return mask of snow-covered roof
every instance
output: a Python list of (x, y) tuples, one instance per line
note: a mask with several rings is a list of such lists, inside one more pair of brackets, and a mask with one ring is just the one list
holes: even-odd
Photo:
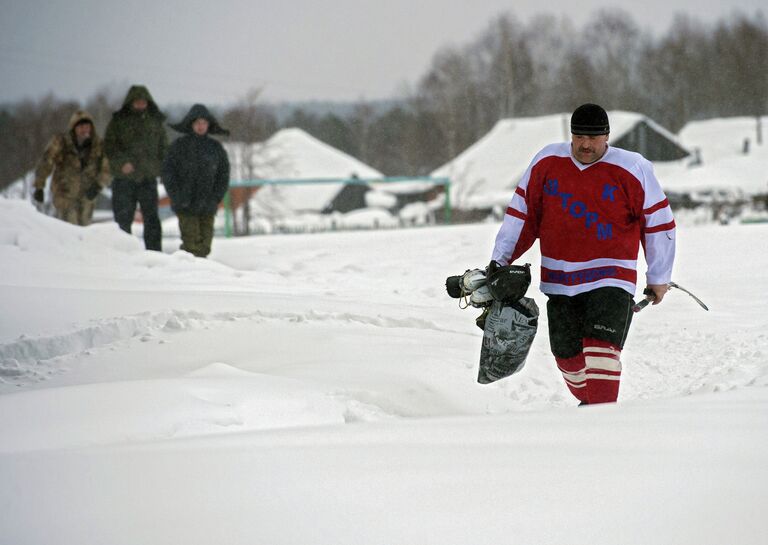
[[(757, 141), (758, 117), (731, 117), (729, 118), (719, 118), (687, 123), (679, 133), (680, 140), (691, 149), (698, 149), (704, 163), (723, 159), (729, 157), (735, 157), (744, 156), (743, 150), (745, 140), (749, 140), (750, 151), (759, 148)], [(759, 118), (764, 148), (768, 144), (768, 117)]]
[[(702, 164), (677, 171), (664, 173), (664, 186), (668, 191), (691, 192), (723, 190), (751, 195), (768, 193), (768, 118), (764, 117), (760, 118), (762, 133), (762, 144), (757, 143), (758, 126), (756, 117), (731, 117), (692, 122), (686, 124), (680, 132), (680, 140), (687, 148), (698, 151)], [(744, 141), (749, 139), (749, 152), (744, 154)]]
[[(290, 180), (311, 179), (331, 179), (348, 178), (354, 175), (360, 178), (382, 178), (382, 173), (359, 160), (321, 141), (298, 128), (287, 128), (279, 131), (264, 143), (248, 145), (233, 143), (226, 144), (232, 163), (232, 180), (256, 178)], [(253, 204), (264, 211), (274, 212), (317, 211), (323, 209), (343, 187), (338, 183), (317, 183), (294, 185), (270, 185), (262, 188), (254, 195)], [(251, 158), (251, 168), (243, 161), (243, 156)], [(250, 150), (243, 154), (244, 149)]]
[[(548, 144), (570, 140), (569, 124), (570, 114), (562, 113), (537, 117), (503, 119), (497, 122), (492, 130), (454, 159), (432, 172), (432, 176), (449, 177), (452, 181), (451, 197), (457, 208), (484, 208), (508, 201), (512, 190), (537, 152)], [(677, 142), (677, 137), (642, 114), (623, 111), (610, 111), (609, 116), (611, 127), (611, 140), (616, 141), (629, 132), (640, 122), (644, 122), (650, 127), (672, 141)]]

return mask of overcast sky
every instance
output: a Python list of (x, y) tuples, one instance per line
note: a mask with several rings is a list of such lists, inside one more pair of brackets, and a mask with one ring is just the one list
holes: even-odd
[(413, 86), (428, 68), (435, 52), (444, 45), (464, 45), (481, 33), (495, 15), (511, 11), (524, 22), (537, 13), (567, 14), (579, 26), (598, 9), (621, 5), (643, 29), (665, 32), (675, 12), (683, 12), (708, 23), (737, 11), (752, 16), (765, 5), (765, 0), (726, 0), (718, 3), (699, 0), (649, 0), (639, 1), (572, 0), (564, 3), (539, 0), (277, 0), (267, 2), (259, 0), (66, 0), (62, 1), (0, 0), (0, 103), (27, 97), (38, 98), (51, 91), (61, 98), (84, 99), (105, 87), (122, 96), (130, 83), (146, 83), (158, 103), (204, 102), (213, 105), (229, 103), (243, 97), (249, 89), (262, 88), (265, 100), (369, 100), (396, 96), (407, 84)]

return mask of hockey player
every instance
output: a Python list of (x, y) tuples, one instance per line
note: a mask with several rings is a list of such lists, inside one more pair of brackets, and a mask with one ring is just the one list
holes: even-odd
[(548, 145), (537, 154), (524, 174), (508, 207), (492, 253), (492, 266), (510, 264), (527, 251), (538, 237), (541, 251), (541, 291), (548, 296), (547, 311), (551, 349), (568, 389), (583, 404), (614, 402), (618, 398), (621, 370), (620, 355), (629, 329), (636, 286), (638, 251), (642, 242), (647, 264), (646, 288), (656, 304), (662, 301), (670, 283), (675, 251), (675, 224), (668, 201), (654, 174), (651, 163), (640, 154), (608, 146), (609, 120), (605, 109), (595, 104), (583, 104), (571, 116), (571, 142)]

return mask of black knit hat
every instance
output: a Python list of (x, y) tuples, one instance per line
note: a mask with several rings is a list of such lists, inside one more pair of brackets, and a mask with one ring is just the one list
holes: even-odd
[(589, 103), (579, 106), (573, 113), (571, 119), (571, 133), (578, 135), (601, 135), (608, 134), (610, 130), (608, 117), (606, 112), (601, 106), (594, 104)]

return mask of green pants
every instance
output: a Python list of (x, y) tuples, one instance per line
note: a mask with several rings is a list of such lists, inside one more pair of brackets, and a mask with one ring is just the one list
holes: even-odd
[(215, 215), (197, 215), (182, 213), (177, 213), (178, 221), (181, 234), (182, 242), (181, 250), (191, 253), (196, 256), (205, 258), (210, 253), (214, 229), (214, 221)]

